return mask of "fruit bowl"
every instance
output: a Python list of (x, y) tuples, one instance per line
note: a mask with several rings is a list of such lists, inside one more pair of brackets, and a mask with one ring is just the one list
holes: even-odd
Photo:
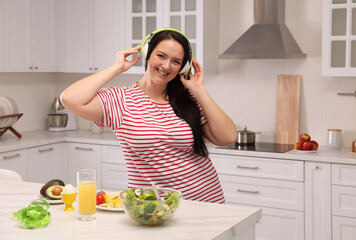
[(318, 151), (319, 145), (316, 141), (311, 139), (310, 135), (306, 133), (304, 133), (300, 135), (299, 140), (294, 146), (294, 149), (298, 152), (309, 153)]
[(160, 202), (158, 199), (153, 187), (143, 188), (129, 189), (121, 192), (120, 197), (122, 205), (126, 214), (133, 220), (144, 225), (158, 225), (163, 223), (172, 217), (178, 208), (180, 204), (182, 197), (182, 192), (173, 189), (163, 188), (156, 188), (159, 196)]
[(315, 153), (319, 150), (300, 150), (294, 149), (296, 152), (301, 153)]

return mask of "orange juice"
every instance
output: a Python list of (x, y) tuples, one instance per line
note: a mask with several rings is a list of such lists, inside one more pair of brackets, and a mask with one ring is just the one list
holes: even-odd
[(93, 182), (86, 181), (82, 182), (78, 182), (78, 191), (79, 199), (78, 197), (79, 203), (79, 214), (82, 215), (91, 215), (95, 214), (96, 210), (96, 182)]

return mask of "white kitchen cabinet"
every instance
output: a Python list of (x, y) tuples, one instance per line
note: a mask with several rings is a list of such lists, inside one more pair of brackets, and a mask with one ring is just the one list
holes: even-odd
[(67, 177), (67, 159), (65, 153), (65, 148), (64, 143), (53, 144), (45, 145), (28, 149), (29, 175), (29, 180), (32, 182), (45, 183), (52, 179), (60, 179), (66, 183), (68, 182)]
[[(256, 240), (292, 240), (304, 240), (304, 217), (303, 212), (298, 211), (294, 211), (279, 209), (270, 208), (262, 207), (262, 217), (256, 224)], [(279, 225), (281, 227), (275, 227)]]
[(26, 149), (25, 150), (21, 150), (13, 151), (2, 153), (0, 155), (0, 168), (2, 168), (12, 170), (16, 172), (21, 176), (23, 181), (27, 181), (29, 180), (28, 173), (28, 153)]
[(85, 72), (90, 73), (100, 71), (110, 66), (115, 63), (116, 55), (116, 51), (124, 49), (124, 8), (123, 1), (115, 0), (78, 0), (74, 1), (68, 0), (64, 0), (60, 10), (62, 14), (59, 21), (63, 24), (61, 30), (63, 33), (62, 42), (60, 46), (61, 51), (60, 58), (60, 71), (65, 72)]
[(56, 57), (57, 44), (56, 27), (56, 0), (4, 0), (3, 10), (4, 22), (4, 30), (3, 34), (4, 40), (4, 61), (3, 66), (5, 72), (55, 72), (57, 64)]
[(332, 228), (333, 234), (333, 240), (355, 240), (356, 232), (356, 220), (355, 218), (351, 218), (334, 216), (333, 219), (333, 230)]
[(102, 189), (110, 189), (116, 191), (119, 189), (127, 189), (127, 172), (123, 152), (120, 146), (115, 146), (103, 145), (102, 148)]
[(278, 240), (293, 239), (300, 240), (304, 239), (304, 165), (302, 161), (284, 160), (267, 158), (236, 156), (217, 154), (209, 154), (217, 171), (224, 193), (227, 204), (242, 204), (262, 207), (262, 217), (256, 226), (256, 239), (262, 240)]
[[(218, 67), (217, 57), (218, 53), (218, 16), (219, 2), (215, 0), (135, 0), (126, 0), (126, 49), (140, 44), (144, 38), (155, 30), (160, 28), (169, 27), (175, 28), (183, 32), (189, 39), (192, 45), (193, 57), (197, 59), (203, 66), (206, 73), (217, 73)], [(127, 72), (131, 73), (144, 73), (144, 61), (140, 59), (138, 63)]]
[(102, 188), (106, 190), (112, 190), (114, 191), (127, 189), (127, 173), (125, 165), (117, 164), (106, 163), (102, 163)]
[(68, 166), (68, 174), (69, 172), (68, 181), (69, 183), (75, 186), (77, 185), (77, 178), (76, 174), (78, 170), (85, 169), (92, 169), (96, 170), (97, 182), (97, 188), (100, 189), (101, 187), (101, 145), (90, 144), (78, 143), (67, 143)]
[(356, 76), (356, 2), (353, 0), (323, 0), (323, 11), (322, 44), (322, 76)]
[(356, 233), (356, 169), (356, 165), (340, 164), (332, 164), (332, 230), (333, 240), (348, 240), (355, 239)]
[(331, 174), (331, 163), (326, 163), (306, 162), (305, 165), (305, 240), (331, 240), (331, 221)]
[(333, 164), (332, 167), (332, 181), (333, 185), (338, 185), (345, 186), (356, 187), (356, 165), (340, 164)]

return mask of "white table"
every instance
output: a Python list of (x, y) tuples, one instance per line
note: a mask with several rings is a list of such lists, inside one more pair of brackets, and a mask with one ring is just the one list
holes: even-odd
[[(0, 239), (32, 240), (83, 239), (87, 240), (94, 239), (146, 240), (153, 239), (190, 239), (200, 239), (204, 240), (211, 239), (216, 239), (223, 240), (227, 239), (250, 240), (255, 239), (254, 228), (256, 223), (261, 217), (261, 209), (235, 205), (226, 205), (197, 202), (183, 200), (180, 207), (177, 211), (175, 216), (162, 225), (153, 227), (149, 227), (138, 224), (133, 221), (123, 212), (113, 212), (98, 210), (96, 216), (96, 220), (92, 222), (84, 222), (77, 219), (77, 209), (70, 212), (63, 211), (64, 204), (51, 205), (50, 211), (52, 215), (50, 224), (46, 227), (32, 230), (21, 228), (12, 221), (12, 213), (22, 208), (27, 206), (30, 201), (38, 197), (42, 184), (26, 182), (22, 182), (0, 181)], [(76, 209), (77, 201), (73, 205)]]

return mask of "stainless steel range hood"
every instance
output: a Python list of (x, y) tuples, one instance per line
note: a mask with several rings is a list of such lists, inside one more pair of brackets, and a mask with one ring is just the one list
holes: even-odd
[(302, 52), (302, 51), (293, 37), (285, 24), (285, 0), (254, 0), (254, 24), (237, 40), (223, 53), (219, 55), (219, 59), (275, 59), (298, 58), (306, 58), (306, 54)]

